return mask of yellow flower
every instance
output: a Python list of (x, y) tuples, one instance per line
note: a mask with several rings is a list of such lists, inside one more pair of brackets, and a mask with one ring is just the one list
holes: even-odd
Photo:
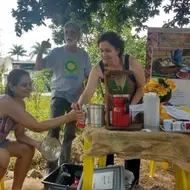
[(159, 96), (163, 96), (165, 95), (172, 90), (173, 90), (177, 87), (176, 86), (173, 80), (171, 80), (166, 78), (160, 83), (159, 84), (159, 80), (149, 80), (145, 85), (143, 88), (143, 92), (146, 93), (153, 92), (157, 94)]
[(149, 89), (155, 89), (157, 85), (158, 85), (156, 81), (150, 81), (149, 85)]
[(173, 118), (167, 114), (167, 113), (162, 104), (160, 104), (160, 117), (162, 121), (165, 119), (175, 119)]
[(163, 96), (167, 94), (168, 91), (167, 90), (165, 87), (166, 86), (161, 85), (157, 87), (157, 91), (159, 96)]
[(143, 91), (144, 93), (153, 92), (155, 91), (156, 87), (158, 84), (159, 83), (155, 80), (150, 80), (148, 83), (147, 82), (143, 88)]
[(176, 85), (173, 80), (166, 79), (166, 82), (170, 89), (171, 90), (172, 90), (176, 89)]

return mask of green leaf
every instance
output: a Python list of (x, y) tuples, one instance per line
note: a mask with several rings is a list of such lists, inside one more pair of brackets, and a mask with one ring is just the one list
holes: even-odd
[[(129, 27), (135, 27), (138, 32), (146, 27), (146, 22), (152, 17), (159, 15), (161, 8), (166, 12), (164, 13), (170, 14), (173, 10), (174, 16), (171, 20), (164, 24), (164, 27), (182, 27), (189, 24), (190, 13), (189, 8), (189, 2), (184, 0), (171, 0), (169, 4), (165, 4), (165, 1), (161, 0), (136, 0), (132, 1), (128, 0), (101, 0), (81, 0), (79, 1), (73, 0), (20, 0), (17, 3), (17, 8), (12, 10), (12, 16), (16, 19), (15, 28), (16, 33), (19, 37), (25, 32), (32, 30), (35, 25), (43, 25), (46, 18), (51, 19), (55, 30), (61, 26), (62, 26), (69, 20), (74, 20), (80, 24), (85, 34), (90, 34), (93, 29), (97, 29), (96, 22), (102, 23), (103, 22), (107, 24), (111, 30), (114, 28), (120, 32), (122, 26)], [(56, 33), (53, 29), (53, 33), (57, 36), (58, 30)], [(60, 39), (58, 42), (60, 43)]]

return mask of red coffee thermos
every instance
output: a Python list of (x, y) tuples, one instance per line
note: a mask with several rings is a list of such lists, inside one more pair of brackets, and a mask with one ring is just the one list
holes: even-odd
[(129, 99), (129, 95), (114, 95), (113, 98), (113, 102), (112, 119), (112, 125), (118, 127), (128, 127), (130, 124), (130, 117), (129, 104), (130, 106)]

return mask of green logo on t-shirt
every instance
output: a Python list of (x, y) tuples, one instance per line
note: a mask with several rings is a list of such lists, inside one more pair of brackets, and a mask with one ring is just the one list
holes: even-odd
[(67, 59), (64, 65), (64, 70), (65, 68), (66, 73), (71, 74), (76, 74), (78, 70), (78, 65), (76, 61), (71, 59), (68, 60)]

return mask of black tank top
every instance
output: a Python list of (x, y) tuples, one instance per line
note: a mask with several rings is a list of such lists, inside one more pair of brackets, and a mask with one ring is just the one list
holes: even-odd
[[(129, 70), (129, 55), (127, 54), (125, 55), (124, 70), (127, 71)], [(99, 63), (100, 68), (104, 76), (104, 70), (105, 72), (103, 61), (102, 63), (102, 59)], [(134, 76), (135, 75), (130, 75), (129, 77), (136, 85), (136, 80)], [(102, 79), (101, 81), (103, 82), (105, 80)]]
[[(125, 55), (124, 70), (127, 71), (129, 70), (129, 55), (127, 54)], [(102, 63), (102, 59), (99, 63), (100, 68), (104, 76), (104, 70), (105, 72), (103, 61)], [(130, 75), (129, 77), (131, 80), (132, 81), (136, 84), (137, 84), (136, 80), (134, 75)], [(142, 103), (142, 98), (138, 103), (138, 104)], [(103, 78), (101, 81), (104, 82)]]

